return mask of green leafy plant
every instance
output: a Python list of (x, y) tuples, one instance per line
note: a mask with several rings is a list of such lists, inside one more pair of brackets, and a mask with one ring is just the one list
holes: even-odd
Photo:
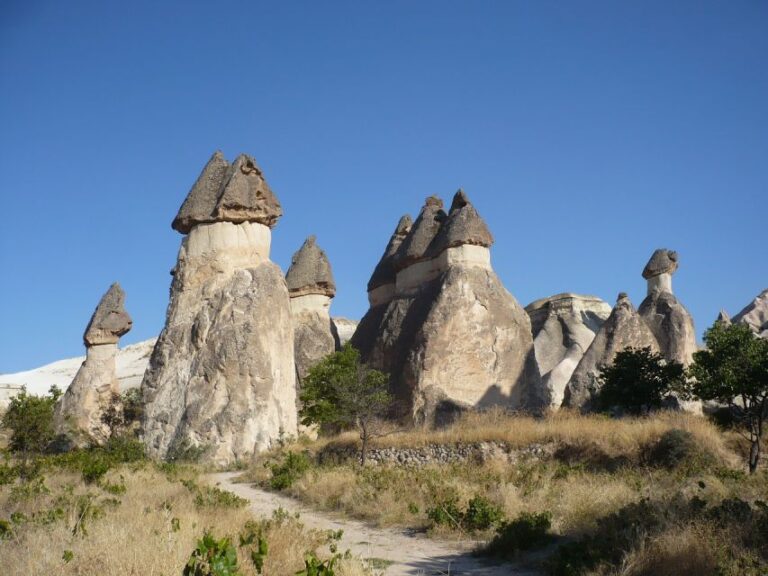
[(340, 554), (334, 554), (332, 557), (325, 560), (320, 560), (314, 553), (310, 553), (305, 558), (305, 568), (295, 574), (298, 576), (335, 576), (335, 563), (343, 556)]
[(27, 453), (42, 453), (54, 438), (54, 407), (62, 392), (54, 385), (46, 396), (36, 396), (27, 394), (26, 389), (11, 399), (9, 406), (2, 419), (2, 426), (11, 431), (9, 446), (12, 451)]
[(264, 534), (262, 525), (250, 522), (247, 523), (244, 531), (239, 538), (240, 547), (249, 549), (249, 555), (257, 574), (262, 574), (265, 561), (269, 550), (268, 543)]
[(302, 380), (300, 398), (303, 406), (300, 411), (301, 421), (305, 426), (317, 425), (344, 428), (353, 427), (357, 429), (361, 443), (359, 459), (361, 465), (365, 465), (368, 447), (372, 439), (385, 433), (383, 418), (391, 409), (393, 400), (389, 392), (389, 379), (386, 374), (369, 368), (360, 361), (360, 353), (347, 342), (341, 350), (328, 356), (312, 368), (307, 376)]
[(662, 408), (667, 400), (672, 396), (672, 392), (681, 388), (685, 381), (685, 370), (682, 364), (674, 361), (668, 361), (660, 354), (652, 351), (650, 347), (638, 348), (628, 347), (618, 353), (610, 366), (603, 366), (600, 370), (601, 387), (598, 397), (598, 406), (603, 410), (619, 409), (630, 414), (638, 415)]
[(310, 468), (311, 463), (309, 458), (305, 453), (292, 452), (288, 452), (281, 462), (275, 463), (270, 466), (272, 476), (270, 480), (270, 488), (277, 490), (284, 490), (288, 488), (297, 480), (303, 476), (306, 471)]
[(761, 444), (768, 413), (768, 340), (756, 336), (746, 324), (728, 324), (716, 321), (705, 333), (704, 338), (707, 348), (694, 353), (694, 363), (688, 368), (691, 378), (685, 385), (686, 396), (707, 401), (716, 401), (729, 407), (738, 428), (750, 444), (748, 467), (752, 475), (757, 469), (761, 452)]
[(216, 539), (209, 531), (205, 531), (203, 537), (197, 541), (197, 545), (184, 568), (183, 576), (239, 576), (237, 557), (237, 552), (229, 538)]
[(715, 462), (714, 456), (701, 447), (696, 441), (695, 437), (690, 432), (680, 429), (672, 429), (665, 432), (658, 441), (646, 448), (646, 460), (648, 464), (672, 470), (674, 469), (683, 470), (687, 473), (696, 473), (713, 466)]
[(550, 533), (551, 523), (551, 512), (531, 513), (521, 513), (515, 520), (502, 523), (497, 529), (496, 534), (486, 548), (484, 552), (489, 555), (508, 558), (514, 556), (520, 552), (542, 547), (550, 543), (554, 539)]
[(458, 498), (454, 495), (445, 499), (427, 510), (427, 518), (435, 525), (442, 525), (451, 526), (463, 531), (473, 531), (486, 530), (500, 523), (504, 517), (501, 507), (493, 504), (486, 498), (480, 495), (473, 497), (468, 503), (466, 509), (462, 510), (458, 504)]

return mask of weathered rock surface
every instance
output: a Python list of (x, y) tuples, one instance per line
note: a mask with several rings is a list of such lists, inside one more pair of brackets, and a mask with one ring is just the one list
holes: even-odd
[(350, 340), (355, 332), (358, 325), (356, 321), (343, 317), (336, 316), (332, 318), (334, 324), (337, 330), (340, 345), (344, 344)]
[(541, 378), (540, 396), (542, 404), (558, 409), (562, 403), (566, 387), (576, 367), (591, 344), (596, 334), (610, 314), (611, 306), (600, 298), (567, 293), (563, 293), (547, 298), (538, 300), (528, 305), (525, 309), (531, 320), (537, 365)]
[(537, 379), (529, 317), (503, 285), (491, 268), (489, 246), (492, 242), (491, 233), (461, 190), (454, 199), (450, 215), (446, 215), (438, 198), (430, 197), (404, 240), (394, 237), (387, 249), (399, 241), (393, 264), (396, 275), (393, 290), (388, 299), (370, 299), (371, 307), (358, 326), (352, 340), (367, 363), (391, 375), (395, 394), (406, 417), (416, 422), (443, 422), (457, 411), (476, 406), (501, 405), (519, 407), (527, 402), (529, 384)]
[(326, 254), (317, 244), (314, 236), (310, 236), (293, 256), (291, 266), (285, 276), (291, 300), (291, 307), (294, 330), (294, 353), (299, 389), (301, 380), (307, 375), (311, 367), (326, 356), (334, 352), (339, 346), (339, 338), (329, 311), (332, 298), (335, 294), (335, 285), (330, 264)]
[(582, 409), (589, 408), (600, 388), (599, 377), (600, 367), (612, 364), (617, 353), (628, 347), (641, 348), (648, 347), (659, 353), (659, 346), (651, 330), (635, 309), (626, 294), (621, 293), (611, 313), (600, 329), (573, 373), (565, 392), (563, 405)]
[(672, 292), (671, 276), (678, 269), (679, 259), (676, 252), (664, 249), (657, 249), (642, 272), (648, 283), (648, 294), (639, 307), (638, 313), (649, 326), (659, 345), (662, 354), (666, 359), (679, 362), (687, 366), (693, 361), (693, 354), (697, 349), (696, 336), (692, 316)]
[[(161, 458), (178, 454), (190, 448), (203, 449), (205, 459), (221, 465), (241, 461), (266, 448), (282, 436), (296, 435), (297, 425), (293, 330), (288, 290), (281, 270), (269, 260), (271, 230), (281, 210), (252, 158), (242, 155), (228, 168), (211, 222), (193, 224), (183, 241), (175, 269), (165, 327), (157, 342), (141, 387), (145, 402), (144, 437), (150, 455)], [(197, 182), (189, 195), (195, 195), (200, 189)]]
[(768, 288), (762, 292), (748, 305), (732, 318), (732, 322), (737, 323), (746, 323), (759, 336), (763, 338), (768, 338)]
[(110, 429), (104, 418), (110, 409), (119, 410), (119, 397), (120, 391), (116, 369), (117, 342), (121, 336), (130, 330), (132, 322), (124, 307), (125, 295), (119, 284), (114, 283), (102, 297), (85, 331), (84, 338), (87, 347), (85, 360), (73, 380), (56, 405), (54, 415), (54, 427), (62, 447), (102, 445), (109, 439)]
[(367, 287), (370, 305), (374, 306), (388, 302), (394, 294), (395, 288), (396, 273), (394, 265), (394, 261), (399, 248), (403, 241), (410, 231), (413, 225), (410, 215), (404, 215), (400, 219), (396, 228), (386, 247), (385, 251), (370, 278)]
[(132, 326), (132, 321), (124, 308), (125, 294), (118, 283), (114, 283), (103, 296), (94, 312), (84, 333), (84, 342), (86, 346), (90, 346), (102, 344), (114, 344), (118, 342), (120, 337), (129, 331)]

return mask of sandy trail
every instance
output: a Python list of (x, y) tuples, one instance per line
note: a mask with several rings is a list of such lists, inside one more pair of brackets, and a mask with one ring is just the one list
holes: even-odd
[(208, 477), (220, 487), (248, 500), (252, 511), (255, 515), (269, 517), (275, 509), (281, 507), (290, 513), (299, 512), (304, 525), (310, 528), (328, 530), (343, 530), (343, 536), (339, 546), (342, 551), (349, 549), (356, 557), (381, 559), (394, 562), (383, 571), (384, 576), (442, 575), (459, 576), (463, 575), (492, 576), (508, 575), (525, 576), (539, 576), (538, 572), (508, 564), (496, 564), (471, 556), (471, 544), (433, 540), (419, 534), (396, 529), (376, 528), (358, 521), (339, 518), (307, 508), (295, 500), (281, 495), (265, 491), (247, 484), (232, 482), (239, 472), (214, 473)]

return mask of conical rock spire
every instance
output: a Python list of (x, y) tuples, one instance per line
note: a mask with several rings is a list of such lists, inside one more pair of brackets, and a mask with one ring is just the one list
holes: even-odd
[(368, 282), (367, 289), (369, 292), (381, 286), (388, 284), (394, 284), (396, 276), (396, 272), (394, 266), (394, 261), (397, 252), (403, 241), (407, 236), (411, 230), (413, 223), (411, 216), (407, 214), (401, 217), (395, 230), (391, 237), (381, 258), (374, 270)]
[(286, 274), (286, 281), (289, 293), (292, 297), (304, 294), (323, 294), (333, 298), (336, 288), (330, 263), (326, 254), (316, 243), (316, 237), (312, 234), (305, 241), (299, 250), (293, 255), (291, 265)]
[(493, 244), (494, 240), (485, 222), (471, 203), (464, 191), (460, 189), (454, 196), (448, 217), (442, 225), (429, 250), (431, 255), (436, 256), (447, 249), (464, 245), (473, 245), (489, 247)]
[(425, 204), (407, 236), (403, 241), (394, 258), (394, 265), (396, 272), (427, 257), (427, 250), (439, 232), (442, 223), (446, 220), (447, 216), (443, 209), (443, 201), (435, 196), (431, 196), (426, 199)]

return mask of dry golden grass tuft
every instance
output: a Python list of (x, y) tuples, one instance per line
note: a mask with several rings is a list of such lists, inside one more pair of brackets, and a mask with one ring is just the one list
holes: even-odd
[[(3, 574), (47, 574), (88, 576), (179, 575), (205, 529), (210, 529), (218, 538), (229, 534), (237, 544), (237, 536), (247, 522), (255, 518), (244, 508), (214, 507), (197, 507), (193, 493), (180, 482), (173, 480), (149, 465), (137, 469), (121, 468), (108, 474), (106, 480), (113, 484), (124, 484), (126, 493), (113, 495), (96, 486), (83, 484), (79, 476), (64, 471), (46, 474), (45, 485), (50, 492), (32, 494), (19, 499), (19, 490), (6, 486), (0, 487), (0, 518), (6, 519), (16, 512), (28, 517), (60, 508), (66, 510), (65, 516), (46, 525), (29, 521), (15, 525), (13, 538), (0, 541), (0, 556), (3, 560)], [(293, 574), (302, 568), (305, 552), (316, 549), (321, 556), (326, 536), (319, 532), (306, 530), (295, 520), (290, 519), (268, 525), (266, 535), (270, 548), (263, 574), (275, 576)], [(342, 575), (359, 576), (365, 573), (359, 560), (344, 561)], [(256, 574), (244, 551), (239, 551), (241, 572), (245, 576)], [(89, 511), (84, 514), (76, 503), (78, 499), (84, 500), (91, 494)]]

